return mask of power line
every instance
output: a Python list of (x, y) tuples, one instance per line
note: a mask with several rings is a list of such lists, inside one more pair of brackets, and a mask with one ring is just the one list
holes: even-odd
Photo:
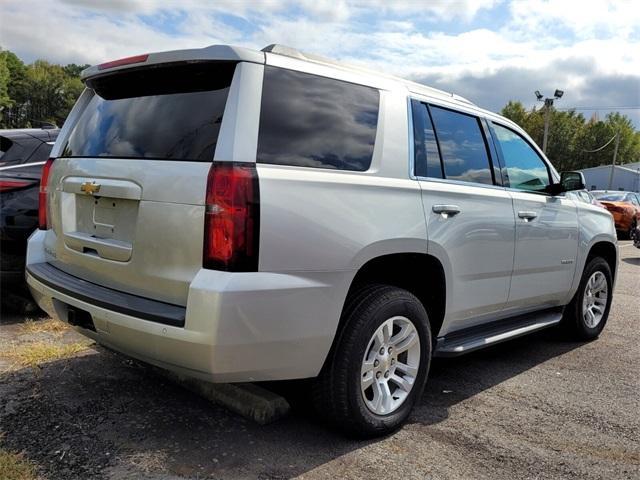
[(640, 106), (601, 106), (597, 107), (587, 106), (577, 106), (575, 107), (565, 107), (557, 109), (559, 110), (640, 110)]
[(594, 150), (584, 150), (583, 148), (582, 152), (589, 153), (594, 153), (599, 151), (603, 149), (609, 145), (618, 135), (618, 133), (616, 133), (610, 140), (600, 147)]

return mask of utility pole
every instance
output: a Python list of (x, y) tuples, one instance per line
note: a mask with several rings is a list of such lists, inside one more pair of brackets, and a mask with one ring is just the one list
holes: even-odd
[(552, 109), (555, 100), (559, 99), (563, 96), (564, 92), (561, 90), (556, 89), (553, 98), (545, 97), (538, 91), (534, 92), (538, 101), (544, 101), (544, 107), (545, 111), (544, 116), (544, 127), (543, 144), (542, 148), (544, 153), (546, 154), (548, 138), (548, 134), (550, 119), (551, 107)]
[(612, 163), (609, 179), (608, 188), (607, 190), (611, 190), (612, 188), (613, 181), (616, 162), (620, 138), (620, 133), (618, 132), (620, 131), (616, 132), (616, 138), (614, 148), (613, 158)]

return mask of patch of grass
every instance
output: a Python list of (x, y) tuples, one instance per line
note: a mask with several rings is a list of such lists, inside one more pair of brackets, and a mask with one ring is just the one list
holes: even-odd
[(90, 342), (84, 343), (55, 344), (44, 342), (39, 342), (27, 343), (15, 346), (8, 351), (4, 356), (10, 360), (23, 367), (35, 367), (43, 363), (49, 362), (65, 358), (71, 357), (80, 352), (87, 350)]
[(58, 336), (69, 330), (71, 328), (67, 324), (59, 320), (48, 318), (50, 319), (40, 320), (27, 319), (21, 326), (22, 333), (27, 334), (50, 333)]
[(3, 449), (0, 449), (0, 480), (35, 480), (38, 478), (35, 467), (29, 460), (25, 459), (22, 455), (9, 452)]
[(166, 472), (166, 465), (167, 457), (166, 453), (158, 451), (159, 452), (141, 452), (127, 456), (127, 459), (130, 464), (136, 467), (144, 473), (146, 474), (155, 473)]

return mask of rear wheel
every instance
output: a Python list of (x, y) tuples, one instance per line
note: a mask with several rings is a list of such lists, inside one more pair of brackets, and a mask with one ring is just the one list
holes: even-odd
[(567, 306), (563, 320), (564, 325), (573, 337), (582, 340), (591, 340), (597, 338), (605, 326), (610, 310), (612, 295), (612, 273), (608, 264), (602, 257), (596, 257), (589, 260), (583, 272), (579, 287), (571, 303)]
[(421, 395), (425, 385), (430, 362), (432, 347), (428, 316), (421, 302), (412, 293), (391, 286), (375, 285), (367, 287), (352, 297), (345, 308), (344, 327), (330, 356), (314, 386), (314, 402), (318, 412), (347, 433), (361, 437), (369, 437), (387, 434), (400, 427), (409, 415), (414, 404)]

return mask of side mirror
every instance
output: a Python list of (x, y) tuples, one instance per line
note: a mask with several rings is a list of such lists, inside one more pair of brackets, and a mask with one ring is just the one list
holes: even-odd
[(560, 183), (551, 184), (546, 188), (546, 192), (554, 196), (568, 191), (581, 190), (585, 189), (585, 180), (583, 175), (581, 172), (569, 171), (567, 172), (561, 172)]
[(585, 180), (584, 176), (581, 172), (571, 171), (566, 172), (562, 172), (560, 182), (563, 191), (568, 191), (581, 190), (585, 189)]

